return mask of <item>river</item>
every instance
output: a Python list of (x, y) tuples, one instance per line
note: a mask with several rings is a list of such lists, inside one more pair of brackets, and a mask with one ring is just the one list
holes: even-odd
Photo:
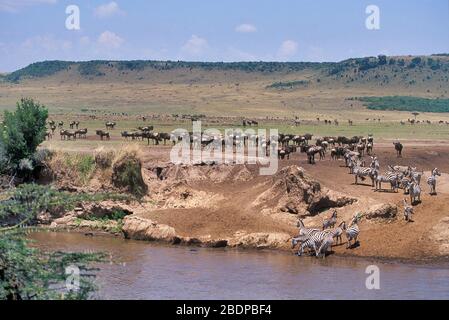
[[(104, 299), (449, 299), (449, 265), (415, 265), (399, 263), (372, 262), (360, 259), (331, 256), (323, 260), (310, 257), (299, 257), (285, 253), (262, 251), (196, 248), (177, 246), (168, 246), (105, 236), (88, 237), (78, 233), (64, 233), (38, 232), (29, 236), (36, 241), (35, 245), (46, 250), (81, 251), (79, 252), (96, 251), (109, 252), (114, 263), (101, 264), (96, 281), (99, 288), (97, 298)], [(367, 267), (374, 264), (380, 269), (380, 289), (368, 290), (365, 283), (368, 276), (365, 272)]]

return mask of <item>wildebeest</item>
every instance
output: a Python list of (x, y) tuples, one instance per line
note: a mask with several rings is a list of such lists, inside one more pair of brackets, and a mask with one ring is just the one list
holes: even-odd
[(105, 123), (106, 129), (111, 129), (113, 130), (115, 128), (116, 124), (115, 122), (107, 122)]
[(402, 154), (403, 146), (401, 142), (397, 141), (398, 142), (393, 142), (393, 144), (397, 153), (397, 157), (402, 157)]
[(102, 141), (105, 137), (108, 140), (110, 140), (110, 133), (102, 130), (96, 130), (96, 135), (100, 136), (100, 137)]

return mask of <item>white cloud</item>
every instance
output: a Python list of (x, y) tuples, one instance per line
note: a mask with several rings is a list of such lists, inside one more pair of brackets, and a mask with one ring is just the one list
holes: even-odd
[(65, 40), (60, 40), (55, 38), (51, 35), (39, 35), (34, 37), (29, 38), (22, 42), (21, 46), (25, 49), (30, 50), (43, 50), (47, 52), (56, 52), (60, 50), (70, 50), (72, 47), (72, 42)]
[(120, 9), (119, 5), (114, 1), (113, 1), (106, 4), (101, 5), (96, 8), (94, 12), (97, 17), (104, 18), (111, 17), (111, 16), (124, 14), (124, 11)]
[(283, 42), (280, 47), (277, 54), (279, 58), (288, 58), (294, 56), (298, 51), (298, 43), (292, 40), (287, 40)]
[(124, 41), (125, 40), (113, 32), (109, 31), (105, 31), (99, 36), (97, 41), (100, 46), (107, 48), (111, 48), (116, 49), (120, 47), (123, 43)]
[(236, 32), (245, 33), (252, 33), (257, 31), (257, 29), (254, 25), (250, 24), (240, 24), (242, 25), (238, 25), (235, 29)]
[(209, 48), (207, 40), (196, 35), (192, 35), (190, 39), (182, 46), (181, 51), (186, 54), (190, 56), (199, 56), (201, 55)]
[(0, 0), (0, 11), (13, 12), (17, 12), (24, 7), (29, 6), (43, 4), (56, 4), (58, 0)]

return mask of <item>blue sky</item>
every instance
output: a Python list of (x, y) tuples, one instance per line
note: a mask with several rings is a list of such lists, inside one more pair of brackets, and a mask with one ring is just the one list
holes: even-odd
[[(449, 52), (449, 0), (313, 0), (134, 0), (130, 1), (86, 0), (0, 0), (0, 71), (12, 71), (36, 61), (49, 60), (139, 59), (206, 61), (246, 61), (250, 60), (283, 61), (339, 61), (347, 58), (378, 55), (425, 54)], [(66, 6), (74, 4), (80, 8), (80, 30), (66, 30)], [(380, 30), (368, 30), (364, 24), (368, 16), (365, 11), (367, 5), (377, 5), (380, 11)]]

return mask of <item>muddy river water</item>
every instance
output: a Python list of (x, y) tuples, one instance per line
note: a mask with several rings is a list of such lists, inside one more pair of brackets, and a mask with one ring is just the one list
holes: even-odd
[[(101, 264), (96, 281), (99, 287), (98, 298), (103, 299), (449, 299), (449, 264), (430, 265), (415, 265), (399, 263), (383, 263), (357, 259), (331, 256), (324, 260), (310, 257), (299, 257), (285, 253), (262, 251), (248, 251), (167, 246), (109, 237), (90, 237), (76, 233), (61, 233), (39, 232), (31, 235), (37, 246), (47, 250), (82, 251), (101, 251), (110, 253), (114, 263)], [(380, 289), (367, 290), (366, 280), (369, 275), (365, 271), (369, 265), (376, 265), (379, 269)]]

